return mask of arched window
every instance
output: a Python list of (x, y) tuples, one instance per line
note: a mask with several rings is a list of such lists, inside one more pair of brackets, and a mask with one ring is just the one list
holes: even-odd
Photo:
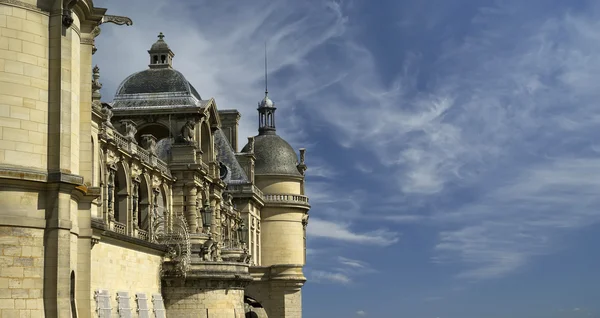
[(114, 215), (116, 221), (123, 224), (127, 224), (127, 218), (128, 204), (129, 192), (127, 186), (127, 178), (123, 164), (119, 164), (118, 169), (115, 175), (115, 194)]
[(211, 141), (210, 130), (207, 123), (203, 123), (201, 126), (201, 142), (202, 158), (203, 162), (207, 163), (212, 161), (211, 145)]
[(154, 55), (153, 58), (154, 59), (153, 64), (158, 64), (158, 59), (159, 61), (158, 55)]
[(150, 209), (152, 208), (152, 204), (150, 194), (150, 189), (147, 182), (145, 177), (143, 175), (141, 178), (139, 193), (139, 206), (138, 227), (142, 230), (149, 231), (150, 223)]
[(164, 64), (166, 63), (166, 56), (165, 55), (161, 55), (161, 63)]

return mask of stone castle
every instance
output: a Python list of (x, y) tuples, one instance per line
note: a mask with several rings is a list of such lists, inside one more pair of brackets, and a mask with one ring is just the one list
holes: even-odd
[(259, 119), (258, 136), (248, 138), (247, 144), (238, 151), (238, 110), (219, 110), (213, 98), (203, 99), (183, 74), (173, 68), (174, 53), (161, 35), (149, 50), (149, 68), (128, 76), (119, 86), (112, 102), (101, 102), (100, 68), (92, 66), (95, 39), (106, 24), (132, 25), (130, 18), (105, 14), (107, 9), (94, 7), (93, 0), (0, 0), (0, 317), (223, 317), (302, 317), (301, 289), (306, 280), (302, 272), (306, 259), (306, 229), (310, 205), (304, 190), (305, 150), (296, 151), (275, 132), (275, 105), (266, 94), (258, 106)]

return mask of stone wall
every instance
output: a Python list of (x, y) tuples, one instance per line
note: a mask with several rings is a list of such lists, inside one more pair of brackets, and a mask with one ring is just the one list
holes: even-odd
[(44, 266), (44, 249), (43, 245), (44, 229), (38, 229), (4, 226), (0, 226), (0, 247), (2, 251), (0, 258), (0, 317), (43, 317), (43, 302), (42, 295)]
[(97, 307), (94, 298), (94, 292), (99, 289), (105, 289), (109, 291), (111, 297), (113, 312), (116, 313), (118, 306), (116, 299), (116, 293), (120, 291), (130, 292), (132, 312), (135, 314), (137, 307), (135, 300), (135, 293), (145, 293), (149, 301), (149, 307), (152, 308), (151, 299), (152, 294), (160, 293), (160, 281), (159, 272), (162, 261), (162, 256), (158, 253), (152, 253), (149, 251), (142, 251), (133, 247), (125, 247), (106, 243), (101, 241), (92, 248), (91, 271), (91, 289), (92, 311)]
[(48, 33), (49, 16), (41, 11), (27, 10), (22, 8), (0, 4), (0, 164), (25, 165), (32, 168), (45, 169), (47, 161), (48, 101), (48, 50), (49, 46)]
[(212, 290), (203, 288), (194, 289), (189, 287), (183, 288), (177, 286), (173, 287), (165, 287), (165, 295), (169, 295), (170, 298), (165, 298), (165, 303), (169, 317), (186, 318), (245, 318), (245, 311), (243, 301), (244, 291), (236, 289), (216, 289)]
[(303, 215), (303, 211), (298, 209), (287, 208), (263, 207), (261, 214), (261, 266), (269, 266), (279, 264), (304, 264), (304, 250), (303, 227), (301, 221)]

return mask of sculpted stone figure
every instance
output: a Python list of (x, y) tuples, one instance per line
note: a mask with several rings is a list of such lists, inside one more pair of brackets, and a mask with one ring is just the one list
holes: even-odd
[(124, 125), (125, 131), (125, 136), (128, 140), (133, 141), (135, 141), (135, 136), (137, 132), (137, 129), (134, 122), (130, 120), (125, 120), (120, 122)]
[(305, 164), (305, 157), (306, 149), (304, 148), (302, 148), (298, 151), (300, 151), (300, 164), (303, 165)]
[(254, 137), (248, 137), (249, 152), (252, 153), (254, 153), (254, 147), (255, 141)]
[(107, 126), (112, 127), (113, 127), (111, 120), (113, 115), (113, 113), (110, 106), (106, 106), (102, 108), (102, 111), (105, 116), (105, 120), (104, 122)]
[(196, 122), (192, 120), (188, 120), (182, 128), (181, 130), (180, 139), (185, 142), (191, 143), (193, 140)]
[(141, 136), (142, 138), (142, 147), (146, 150), (147, 150), (152, 154), (156, 155), (157, 147), (157, 138), (150, 134), (145, 134)]
[(201, 259), (205, 261), (213, 261), (212, 256), (213, 247), (215, 243), (212, 239), (212, 235), (210, 234), (209, 233), (209, 238), (203, 245), (201, 249)]

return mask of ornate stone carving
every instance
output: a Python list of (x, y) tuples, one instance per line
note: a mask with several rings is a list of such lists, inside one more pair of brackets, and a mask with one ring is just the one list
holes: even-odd
[(248, 142), (249, 148), (248, 148), (249, 153), (254, 153), (254, 145), (255, 141), (254, 137), (248, 137)]
[(305, 154), (306, 150), (305, 148), (301, 148), (299, 149), (300, 155), (300, 164), (303, 165), (305, 164)]
[(100, 237), (92, 236), (90, 241), (91, 245), (91, 249), (92, 248), (97, 244), (100, 242)]
[(94, 27), (90, 33), (90, 35), (93, 37), (91, 38), (95, 38), (100, 35), (101, 31), (101, 29), (98, 24), (97, 26)]
[(190, 266), (191, 246), (187, 223), (183, 215), (180, 215), (174, 219), (171, 232), (162, 231), (155, 236), (157, 243), (166, 245), (168, 249), (167, 256), (175, 265), (174, 268), (168, 271), (163, 271), (161, 274), (165, 276), (185, 277)]
[(96, 64), (93, 69), (92, 90), (92, 100), (95, 101), (100, 101), (101, 97), (100, 89), (102, 88), (102, 84), (99, 81), (100, 75), (99, 71), (101, 70), (99, 68)]
[(103, 104), (103, 106), (102, 111), (105, 117), (105, 119), (104, 124), (105, 124), (110, 127), (113, 127), (111, 120), (113, 115), (112, 108), (109, 104)]
[(306, 170), (307, 170), (307, 167), (305, 163), (305, 154), (306, 150), (305, 148), (301, 148), (299, 149), (300, 153), (300, 162), (297, 166), (298, 171), (303, 175), (304, 175)]
[(122, 120), (120, 121), (124, 130), (124, 134), (125, 138), (132, 142), (133, 142), (137, 143), (135, 137), (137, 130), (135, 122), (131, 120), (127, 119), (126, 120)]
[(132, 162), (131, 167), (131, 175), (132, 179), (137, 180), (139, 180), (139, 176), (143, 173), (142, 168), (137, 162)]
[(212, 257), (212, 253), (213, 247), (215, 243), (212, 239), (212, 234), (209, 234), (208, 240), (204, 242), (204, 243), (201, 248), (200, 255), (201, 259), (204, 261), (215, 261)]
[(157, 145), (157, 139), (151, 134), (145, 134), (141, 136), (142, 142), (142, 147), (150, 153), (154, 155), (156, 155)]
[(67, 28), (71, 27), (74, 21), (74, 20), (72, 16), (72, 11), (73, 7), (81, 0), (66, 0), (63, 6), (62, 18), (62, 22), (63, 26)]
[(307, 212), (302, 218), (302, 225), (304, 230), (306, 230), (306, 229), (308, 222), (309, 216)]
[(139, 207), (139, 189), (140, 183), (138, 178), (137, 177), (133, 180), (132, 185), (132, 210), (133, 224), (135, 229), (139, 229), (138, 221)]
[(179, 137), (180, 141), (190, 143), (194, 142), (193, 141), (194, 135), (196, 122), (193, 120), (188, 120), (181, 129), (180, 135)]
[(159, 188), (162, 183), (162, 181), (160, 177), (156, 175), (153, 175), (152, 178), (152, 188)]
[(131, 26), (133, 23), (131, 19), (127, 17), (123, 16), (107, 15), (106, 14), (103, 18), (101, 23), (113, 23), (119, 25), (124, 25)]

